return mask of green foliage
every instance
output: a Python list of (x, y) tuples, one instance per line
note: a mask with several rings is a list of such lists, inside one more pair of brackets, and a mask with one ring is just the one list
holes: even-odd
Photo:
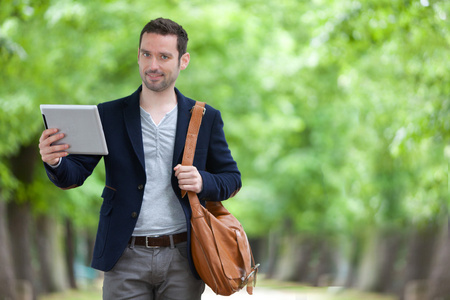
[[(448, 21), (450, 5), (449, 1), (352, 1), (348, 0), (282, 1), (141, 1), (23, 1), (0, 2), (0, 140), (0, 189), (5, 195), (20, 188), (7, 168), (6, 160), (22, 146), (36, 140), (43, 128), (39, 113), (39, 104), (48, 103), (96, 104), (130, 94), (140, 83), (136, 61), (139, 32), (148, 20), (161, 16), (171, 18), (183, 25), (189, 33), (190, 66), (179, 77), (177, 86), (189, 97), (205, 101), (221, 110), (230, 147), (243, 175), (244, 187), (235, 199), (225, 202), (252, 235), (264, 235), (270, 228), (293, 224), (296, 231), (316, 235), (346, 233), (353, 235), (372, 226), (402, 226), (440, 221), (447, 214), (449, 206), (448, 187), (450, 86), (447, 74), (450, 69), (450, 26)], [(63, 193), (52, 187), (41, 168), (29, 191), (35, 200), (35, 209), (40, 212), (53, 210), (61, 216), (71, 215), (81, 227), (84, 223), (95, 227), (104, 175), (100, 165), (95, 175), (80, 189)]]

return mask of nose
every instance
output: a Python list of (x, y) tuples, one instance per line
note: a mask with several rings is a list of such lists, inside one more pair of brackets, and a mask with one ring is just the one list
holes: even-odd
[(153, 57), (150, 62), (150, 69), (153, 70), (157, 70), (159, 69), (159, 65), (157, 59), (154, 57)]

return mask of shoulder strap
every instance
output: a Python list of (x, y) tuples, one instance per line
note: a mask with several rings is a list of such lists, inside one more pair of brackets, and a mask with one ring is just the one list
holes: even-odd
[[(189, 166), (193, 164), (198, 135), (203, 115), (205, 114), (206, 110), (204, 102), (199, 102), (197, 101), (191, 111), (191, 118), (188, 129), (184, 150), (182, 161), (182, 166)], [(186, 194), (186, 191), (182, 189), (181, 194), (183, 198)]]

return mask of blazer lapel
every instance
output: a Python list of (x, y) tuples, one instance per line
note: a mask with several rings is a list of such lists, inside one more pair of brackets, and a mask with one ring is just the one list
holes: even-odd
[(140, 107), (139, 101), (140, 97), (140, 93), (142, 89), (142, 85), (138, 90), (129, 97), (124, 103), (123, 113), (127, 132), (134, 150), (139, 159), (142, 166), (145, 170), (145, 161), (143, 149), (142, 132), (141, 126)]
[(184, 149), (187, 132), (190, 119), (191, 115), (190, 111), (192, 107), (195, 103), (195, 101), (191, 100), (192, 103), (185, 97), (176, 89), (175, 90), (177, 95), (178, 107), (178, 115), (176, 131), (175, 143), (174, 147), (173, 162), (172, 164), (174, 168), (178, 163), (181, 163), (181, 156)]

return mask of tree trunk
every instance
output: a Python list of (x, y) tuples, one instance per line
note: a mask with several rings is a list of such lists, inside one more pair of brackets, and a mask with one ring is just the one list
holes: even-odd
[(35, 283), (34, 278), (34, 273), (31, 252), (32, 247), (30, 227), (32, 218), (31, 214), (30, 205), (29, 203), (22, 203), (10, 202), (8, 205), (8, 218), (11, 246), (16, 277), (16, 279), (28, 282), (33, 288)]
[(314, 273), (314, 277), (312, 279), (312, 284), (315, 286), (330, 286), (333, 280), (333, 274), (335, 270), (334, 265), (335, 267), (333, 254), (337, 251), (331, 247), (331, 242), (327, 240), (320, 240), (319, 243), (319, 249), (318, 262), (315, 269)]
[(0, 299), (17, 299), (15, 288), (16, 284), (14, 268), (12, 264), (12, 256), (11, 252), (8, 232), (7, 227), (6, 216), (7, 218), (6, 209), (6, 205), (3, 199), (0, 199), (0, 264), (1, 268), (0, 275)]
[(66, 255), (66, 261), (67, 273), (69, 281), (70, 288), (75, 289), (77, 288), (74, 266), (75, 258), (75, 233), (74, 233), (72, 221), (68, 218), (66, 218), (65, 225), (65, 235), (66, 239), (65, 241), (66, 247), (65, 251)]
[(361, 290), (383, 292), (391, 291), (397, 284), (398, 277), (396, 276), (394, 267), (399, 255), (403, 242), (402, 235), (398, 230), (376, 229), (367, 233), (367, 237), (364, 243), (363, 252), (360, 265), (358, 271), (356, 287)]
[(46, 215), (41, 215), (36, 218), (36, 230), (35, 239), (37, 247), (37, 252), (39, 260), (40, 293), (50, 293), (60, 291), (64, 289), (65, 281), (65, 276), (61, 274), (61, 271), (58, 265), (59, 261), (58, 247), (57, 242), (58, 235), (57, 230), (57, 224), (53, 219)]
[(378, 269), (373, 288), (373, 291), (382, 293), (393, 292), (395, 289), (395, 282), (396, 280), (394, 267), (398, 257), (403, 241), (401, 233), (395, 230), (392, 230), (388, 232), (384, 231), (381, 233), (381, 237), (378, 250), (380, 254), (378, 262), (379, 269)]
[(442, 232), (442, 237), (437, 248), (436, 254), (436, 258), (433, 264), (433, 267), (429, 279), (428, 300), (434, 300), (438, 299), (445, 300), (450, 300), (450, 274), (449, 270), (450, 262), (450, 224), (448, 221), (447, 224), (444, 224)]
[(286, 281), (292, 281), (296, 279), (297, 275), (296, 260), (298, 256), (297, 249), (300, 249), (301, 241), (297, 235), (293, 233), (285, 233), (284, 235), (278, 244), (278, 250), (280, 255), (276, 265), (275, 278), (279, 280)]
[(426, 228), (417, 229), (413, 232), (408, 247), (408, 252), (403, 285), (401, 291), (401, 299), (404, 299), (404, 294), (405, 288), (408, 283), (426, 280), (429, 276), (431, 265), (439, 230), (438, 226), (431, 225)]
[(296, 267), (296, 274), (295, 279), (300, 282), (305, 282), (312, 283), (311, 266), (311, 261), (313, 260), (313, 256), (317, 249), (317, 244), (315, 238), (306, 238), (302, 240), (300, 246), (296, 248), (296, 255), (291, 258), (291, 262), (293, 262)]
[[(16, 279), (21, 280), (24, 286), (31, 286), (33, 298), (37, 297), (34, 291), (35, 287), (34, 273), (31, 254), (32, 249), (31, 230), (31, 224), (32, 220), (31, 207), (29, 199), (16, 199), (8, 204), (8, 221), (11, 245), (16, 276)], [(37, 147), (34, 143), (32, 145), (22, 146), (16, 156), (9, 158), (12, 174), (17, 178), (20, 183), (19, 189), (23, 192), (32, 183), (33, 179), (35, 163), (38, 156)]]
[(358, 272), (357, 271), (362, 259), (364, 241), (363, 237), (355, 236), (350, 243), (351, 243), (350, 250), (350, 256), (347, 276), (345, 280), (344, 287), (349, 288), (354, 287), (357, 283), (357, 276)]
[(19, 181), (25, 185), (31, 184), (33, 180), (34, 176), (34, 170), (35, 166), (38, 156), (38, 150), (37, 146), (33, 143), (32, 145), (22, 146), (16, 156), (10, 158), (11, 169), (13, 174)]
[(267, 245), (266, 247), (267, 251), (267, 255), (264, 256), (268, 258), (266, 260), (266, 264), (262, 264), (263, 271), (264, 270), (265, 270), (267, 279), (268, 278), (274, 278), (276, 275), (276, 267), (278, 263), (279, 251), (280, 246), (279, 244), (280, 240), (279, 235), (279, 231), (271, 230), (267, 238)]

